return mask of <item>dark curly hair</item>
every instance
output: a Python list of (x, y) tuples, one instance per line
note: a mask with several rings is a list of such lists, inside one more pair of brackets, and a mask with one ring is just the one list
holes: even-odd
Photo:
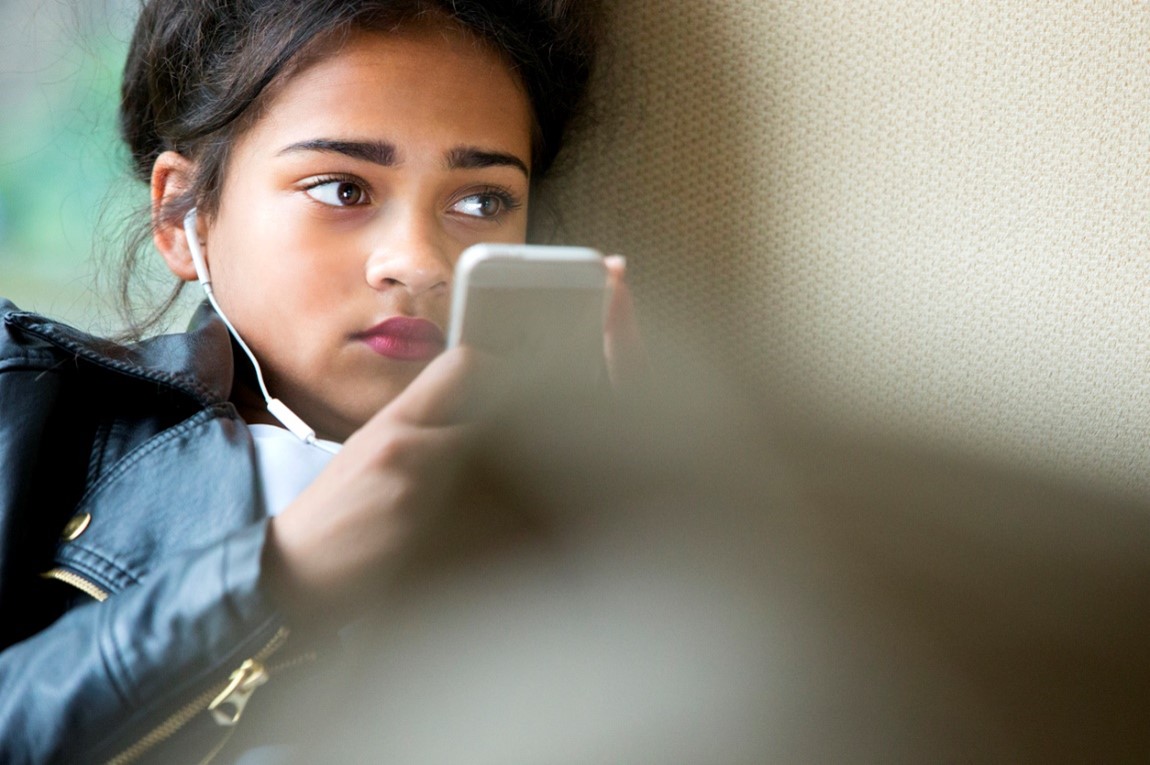
[[(118, 128), (130, 151), (133, 174), (147, 184), (156, 157), (170, 149), (194, 161), (195, 170), (188, 193), (158, 211), (164, 221), (178, 221), (193, 205), (210, 213), (217, 209), (231, 145), (257, 118), (271, 86), (286, 79), (302, 65), (322, 58), (334, 39), (357, 30), (387, 32), (430, 17), (458, 26), (502, 55), (523, 84), (533, 110), (532, 183), (537, 183), (552, 167), (570, 124), (581, 113), (598, 46), (598, 3), (593, 0), (147, 0), (141, 11), (128, 53), (122, 81)], [(142, 321), (133, 316), (131, 295), (134, 275), (142, 257), (150, 256), (151, 224), (138, 226), (123, 256), (120, 278), (121, 307), (129, 323), (128, 336), (138, 337), (158, 325), (178, 298), (182, 282)]]

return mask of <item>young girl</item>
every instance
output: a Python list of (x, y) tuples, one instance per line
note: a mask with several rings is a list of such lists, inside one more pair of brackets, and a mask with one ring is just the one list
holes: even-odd
[[(0, 359), (0, 760), (5, 762), (168, 761), (173, 751), (211, 754), (263, 684), (276, 684), (277, 669), (310, 649), (298, 636), (305, 624), (348, 622), (419, 551), (430, 522), (452, 517), (446, 488), (451, 465), (471, 433), (460, 414), (473, 397), (479, 359), (465, 348), (442, 352), (453, 266), (462, 249), (478, 241), (521, 242), (526, 237), (530, 191), (552, 164), (593, 68), (594, 27), (588, 2), (440, 0), (150, 0), (142, 10), (126, 64), (119, 120), (137, 176), (151, 186), (153, 244), (179, 280), (210, 283), (218, 310), (204, 304), (187, 332), (126, 346), (99, 340), (1, 302)], [(605, 340), (609, 361), (632, 328), (615, 319)]]

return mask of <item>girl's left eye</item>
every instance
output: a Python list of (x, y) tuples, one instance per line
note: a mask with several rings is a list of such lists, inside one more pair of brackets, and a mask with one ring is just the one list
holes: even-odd
[(368, 195), (361, 185), (353, 181), (333, 179), (318, 182), (305, 190), (308, 195), (321, 203), (333, 206), (354, 206), (364, 204), (368, 201)]
[(520, 204), (508, 195), (490, 192), (467, 195), (454, 203), (451, 209), (464, 215), (477, 218), (490, 219), (517, 208)]

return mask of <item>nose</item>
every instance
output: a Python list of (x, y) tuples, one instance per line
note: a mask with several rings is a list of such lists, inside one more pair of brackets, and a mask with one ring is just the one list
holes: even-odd
[(366, 264), (365, 277), (368, 284), (375, 290), (404, 289), (413, 296), (436, 290), (446, 291), (452, 276), (455, 251), (435, 222), (411, 214), (393, 222), (377, 241)]

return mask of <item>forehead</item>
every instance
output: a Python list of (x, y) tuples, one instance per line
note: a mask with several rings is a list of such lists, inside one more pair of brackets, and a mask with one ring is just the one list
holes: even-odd
[(463, 141), (520, 153), (528, 161), (533, 122), (529, 99), (519, 79), (503, 56), (469, 33), (444, 23), (419, 23), (388, 32), (356, 31), (337, 41), (318, 41), (303, 62), (268, 91), (266, 104), (239, 143), (296, 140), (336, 134), (428, 145)]

